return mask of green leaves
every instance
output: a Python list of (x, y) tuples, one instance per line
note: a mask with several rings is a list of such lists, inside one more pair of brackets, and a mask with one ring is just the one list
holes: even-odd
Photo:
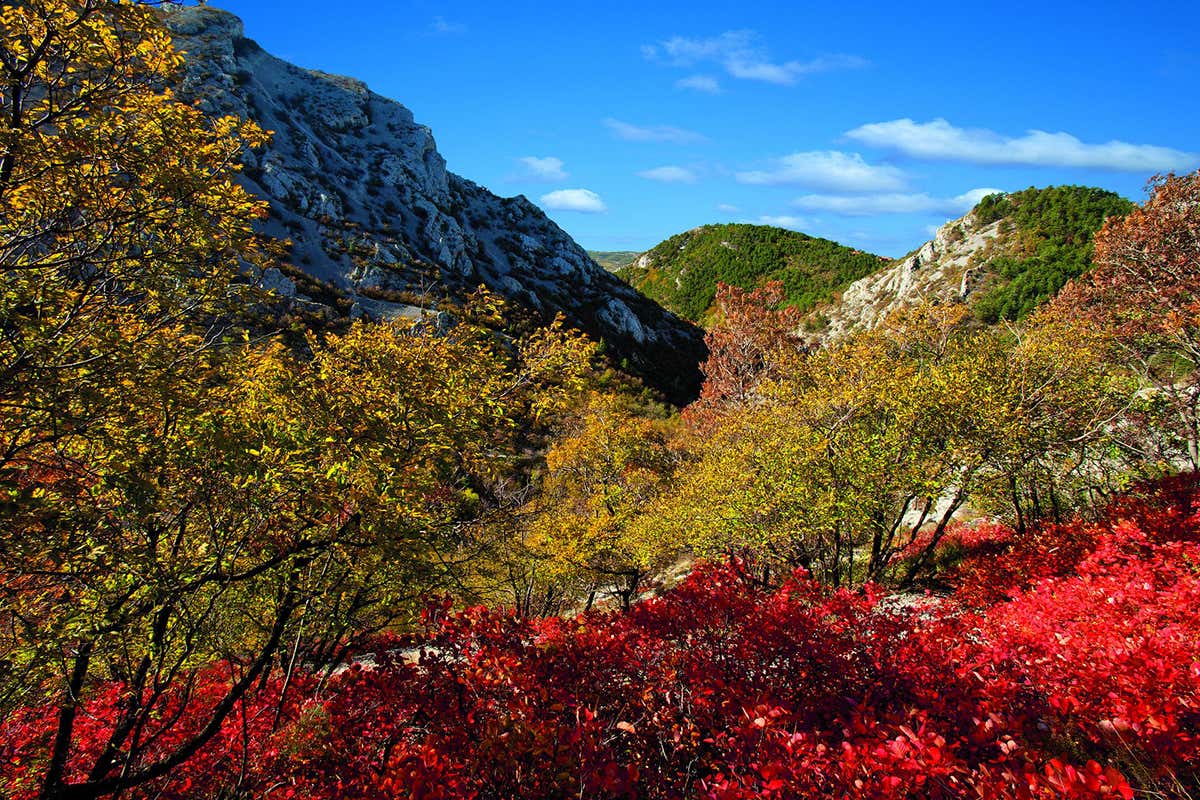
[(706, 226), (671, 237), (646, 254), (648, 266), (628, 265), (616, 273), (641, 291), (687, 319), (699, 322), (711, 318), (719, 282), (749, 290), (775, 280), (781, 283), (786, 304), (803, 312), (830, 297), (835, 290), (879, 269), (885, 261), (879, 257), (843, 246), (832, 241), (774, 227), (736, 224)]

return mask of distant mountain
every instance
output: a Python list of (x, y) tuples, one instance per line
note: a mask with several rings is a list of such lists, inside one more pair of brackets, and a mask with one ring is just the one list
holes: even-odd
[(889, 262), (885, 258), (841, 245), (835, 242), (776, 227), (742, 224), (704, 225), (672, 237), (640, 256), (617, 273), (637, 289), (679, 315), (696, 322), (704, 321), (709, 314), (718, 281), (749, 289), (770, 280), (781, 280), (789, 303), (804, 311), (830, 298), (836, 290), (878, 270)]
[(1082, 274), (1091, 266), (1092, 238), (1108, 216), (1128, 213), (1133, 203), (1112, 192), (1090, 187), (1063, 186), (987, 196), (964, 217), (946, 223), (919, 249), (845, 288), (832, 302), (822, 304), (809, 317), (809, 328), (818, 332), (819, 338), (836, 337), (856, 329), (872, 327), (894, 310), (926, 300), (948, 303), (965, 303), (981, 323), (1018, 320), (1052, 297), (1070, 279)]
[(265, 282), (303, 305), (374, 317), (413, 316), (440, 300), (458, 301), (482, 284), (505, 297), (528, 315), (544, 322), (561, 312), (572, 325), (603, 341), (612, 358), (678, 403), (697, 395), (701, 377), (697, 366), (705, 354), (701, 332), (596, 265), (581, 247), (524, 197), (502, 198), (447, 170), (429, 129), (416, 123), (408, 108), (371, 92), (361, 81), (303, 69), (269, 55), (245, 36), (240, 19), (211, 7), (173, 7), (164, 13), (179, 48), (187, 53), (179, 93), (211, 114), (241, 114), (275, 132), (267, 150), (245, 155), (245, 184), (271, 204), (271, 216), (263, 232), (292, 242), (291, 265), (269, 272)]
[(640, 251), (587, 251), (589, 256), (608, 271), (615, 272), (631, 263), (641, 255)]

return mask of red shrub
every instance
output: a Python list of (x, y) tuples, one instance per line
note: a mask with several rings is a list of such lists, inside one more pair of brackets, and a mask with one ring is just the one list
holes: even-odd
[[(625, 613), (592, 614), (574, 619), (524, 620), (502, 611), (431, 609), (423, 652), (416, 664), (380, 653), (377, 668), (351, 667), (318, 692), (316, 679), (304, 678), (283, 708), (282, 727), (273, 729), (280, 685), (273, 682), (247, 700), (211, 745), (168, 778), (125, 796), (175, 798), (234, 796), (312, 798), (704, 797), (985, 798), (1133, 797), (1127, 777), (1161, 797), (1181, 797), (1200, 788), (1200, 558), (1193, 478), (1144, 487), (1111, 507), (1101, 522), (1050, 527), (962, 568), (959, 576), (1009, 581), (985, 588), (1009, 599), (981, 608), (984, 592), (960, 591), (978, 610), (970, 613), (953, 599), (890, 613), (873, 590), (828, 592), (799, 574), (776, 592), (750, 586), (732, 568), (700, 567), (680, 588)], [(32, 708), (0, 722), (0, 793), (19, 798), (34, 796), (53, 717)], [(105, 739), (105, 710), (121, 696), (119, 687), (100, 688), (88, 705), (89, 751)], [(202, 710), (205, 686), (226, 680), (216, 669), (205, 675), (190, 703)], [(995, 543), (994, 531), (979, 539), (983, 551)]]
[(1048, 524), (1030, 529), (1023, 537), (1002, 526), (985, 526), (984, 531), (990, 539), (991, 545), (967, 551), (967, 558), (943, 578), (957, 588), (956, 598), (974, 608), (984, 608), (1007, 598), (1015, 591), (1029, 588), (1042, 579), (1068, 575), (1110, 534), (1123, 523), (1128, 523), (1143, 533), (1120, 546), (1132, 547), (1144, 540), (1152, 543), (1179, 541), (1200, 541), (1200, 474), (1188, 473), (1136, 486), (1109, 504), (1098, 522), (1089, 524), (1078, 520), (1063, 524)]
[[(281, 680), (273, 680), (247, 695), (225, 720), (218, 735), (209, 744), (167, 776), (127, 796), (176, 798), (219, 797), (224, 790), (237, 786), (252, 795), (268, 786), (272, 777), (253, 768), (272, 753), (277, 710), (283, 720), (297, 717), (302, 700), (310, 694), (311, 680), (301, 675), (294, 683), (280, 709)], [(226, 693), (232, 680), (228, 665), (219, 665), (178, 681), (179, 687), (191, 684), (189, 690), (180, 689), (166, 699), (152, 724), (138, 734), (142, 764), (155, 762), (201, 730), (208, 721), (213, 707)], [(30, 707), (0, 720), (0, 797), (13, 800), (37, 797), (57, 718), (56, 708)], [(68, 782), (82, 782), (109, 740), (119, 708), (129, 701), (124, 686), (116, 682), (95, 689), (79, 717), (67, 775)]]
[(1194, 784), (1200, 762), (1200, 547), (1195, 543), (1153, 544), (1146, 534), (1131, 523), (1123, 523), (1101, 541), (1095, 552), (1076, 567), (1076, 576), (1043, 580), (1034, 588), (989, 611), (979, 630), (988, 645), (980, 652), (988, 674), (1017, 674), (1021, 691), (1017, 702), (1036, 703), (1047, 717), (1053, 716), (1052, 729), (1078, 750), (1107, 755), (1158, 782), (1178, 772)]
[[(771, 594), (746, 586), (732, 570), (705, 568), (665, 598), (645, 603), (629, 613), (535, 622), (477, 609), (449, 618), (433, 636), (420, 664), (346, 673), (334, 697), (318, 708), (328, 739), (297, 761), (294, 748), (272, 770), (290, 777), (296, 797), (389, 797), (399, 786), (420, 797), (788, 797), (1131, 796), (1120, 772), (1095, 762), (1056, 758), (1046, 735), (1024, 735), (1036, 703), (1010, 713), (1022, 689), (1019, 677), (956, 668), (957, 660), (990, 653), (983, 641), (962, 644), (974, 618), (946, 616), (924, 623), (882, 612), (871, 594), (827, 593), (802, 577)], [(309, 719), (297, 724), (300, 733), (313, 727)]]

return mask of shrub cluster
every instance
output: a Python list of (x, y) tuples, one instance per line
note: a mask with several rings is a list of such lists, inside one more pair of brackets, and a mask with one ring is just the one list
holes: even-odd
[[(748, 581), (736, 564), (700, 566), (680, 588), (625, 613), (591, 613), (572, 619), (530, 619), (480, 607), (453, 614), (448, 601), (425, 610), (426, 636), (417, 648), (383, 650), (320, 685), (321, 675), (302, 674), (264, 685), (225, 721), (222, 734), (198, 756), (135, 795), (165, 797), (232, 796), (328, 798), (725, 797), (1134, 797), (1134, 788), (1180, 798), (1197, 789), (1200, 776), (1200, 545), (1196, 478), (1188, 476), (1149, 486), (1113, 504), (1101, 522), (1051, 526), (1021, 541), (1009, 532), (1005, 552), (963, 563), (959, 597), (895, 600), (874, 590), (828, 590), (800, 573), (775, 590)], [(0, 724), (0, 778), (13, 799), (37, 796), (26, 777), (45, 748), (51, 716), (32, 709)], [(235, 665), (204, 670), (170, 712), (185, 715), (209, 702), (210, 686), (234, 679)], [(97, 735), (80, 749), (104, 748), (107, 710), (122, 701), (120, 685), (92, 700), (86, 714)], [(980, 583), (1008, 588), (992, 602), (972, 588)]]

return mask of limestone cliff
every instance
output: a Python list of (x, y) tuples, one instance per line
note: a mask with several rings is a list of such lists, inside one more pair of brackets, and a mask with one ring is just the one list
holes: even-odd
[(973, 212), (939, 227), (934, 237), (912, 254), (891, 263), (888, 267), (854, 282), (845, 289), (837, 301), (821, 307), (817, 314), (823, 325), (822, 335), (829, 338), (839, 338), (857, 329), (872, 329), (895, 310), (927, 300), (942, 303), (967, 303), (987, 272), (982, 266), (984, 255), (1000, 236), (1001, 220), (980, 226)]
[[(429, 129), (417, 123), (408, 108), (372, 92), (359, 80), (304, 69), (275, 58), (246, 37), (240, 19), (211, 7), (185, 7), (166, 12), (177, 46), (186, 53), (186, 70), (178, 91), (211, 113), (244, 115), (275, 133), (265, 151), (246, 155), (245, 181), (252, 191), (270, 201), (272, 214), (264, 232), (293, 242), (291, 262), (305, 275), (335, 286), (351, 303), (351, 314), (378, 317), (415, 314), (439, 299), (459, 300), (482, 283), (543, 321), (561, 311), (571, 324), (604, 341), (616, 360), (676, 401), (686, 401), (699, 390), (698, 364), (705, 354), (700, 332), (597, 266), (581, 247), (524, 197), (502, 198), (447, 170)], [(270, 271), (265, 282), (282, 293), (303, 295), (306, 287), (282, 272)]]
[(925, 301), (965, 304), (981, 324), (1020, 320), (1049, 299), (1068, 281), (1091, 268), (1092, 238), (1108, 216), (1129, 213), (1131, 202), (1113, 193), (1092, 187), (1060, 186), (987, 196), (967, 214), (940, 227), (931, 241), (881, 270), (851, 283), (832, 301), (815, 310), (807, 326), (818, 340), (836, 339), (854, 330), (874, 327), (895, 310)]

